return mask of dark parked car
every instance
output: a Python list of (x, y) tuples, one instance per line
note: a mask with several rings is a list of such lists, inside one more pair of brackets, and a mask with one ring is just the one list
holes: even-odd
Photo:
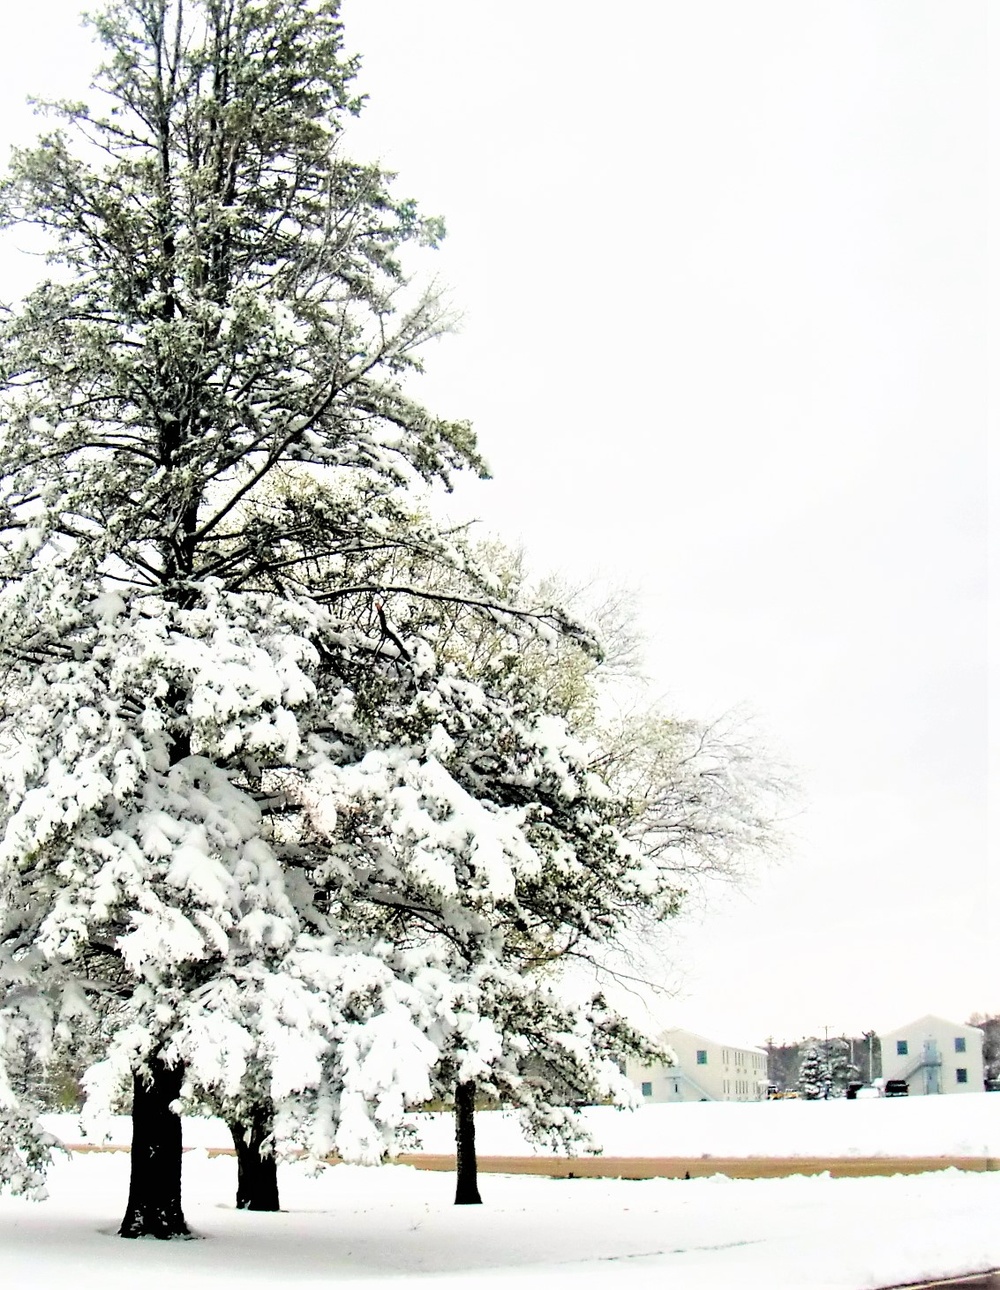
[(884, 1088), (884, 1096), (888, 1097), (908, 1095), (908, 1083), (902, 1079), (890, 1079), (886, 1081)]

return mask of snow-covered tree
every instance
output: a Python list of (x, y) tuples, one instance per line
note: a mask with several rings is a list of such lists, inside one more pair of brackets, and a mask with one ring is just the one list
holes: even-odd
[[(53, 108), (63, 125), (14, 160), (2, 193), (5, 223), (32, 223), (52, 234), (53, 275), (5, 318), (0, 341), (3, 394), (0, 433), (0, 649), (6, 666), (0, 738), (1, 1054), (20, 1047), (38, 1060), (72, 1042), (81, 1018), (112, 1001), (116, 1022), (107, 1057), (87, 1074), (93, 1106), (132, 1092), (134, 1135), (126, 1235), (183, 1235), (177, 1097), (217, 1107), (260, 1154), (268, 1126), (314, 1151), (375, 1162), (399, 1140), (408, 1106), (431, 1095), (444, 1078), (512, 1096), (539, 1131), (572, 1131), (519, 1062), (532, 1036), (603, 1094), (626, 1095), (614, 1058), (644, 1042), (598, 1003), (575, 1004), (531, 967), (574, 946), (599, 945), (634, 907), (670, 909), (671, 887), (618, 832), (619, 811), (561, 720), (546, 711), (514, 666), (524, 632), (554, 637), (573, 630), (565, 616), (505, 603), (446, 533), (400, 527), (404, 490), (482, 468), (469, 427), (434, 418), (407, 393), (420, 346), (443, 327), (435, 299), (410, 292), (398, 256), (405, 242), (434, 243), (441, 229), (391, 193), (386, 174), (342, 157), (342, 120), (356, 108), (333, 0), (118, 0), (93, 21), (108, 51), (94, 106)], [(460, 608), (503, 629), (507, 644), (474, 680), (448, 661), (422, 604), (446, 602), (440, 591), (386, 582), (378, 553), (413, 549), (470, 577)], [(9, 1097), (0, 1149), (29, 1183), (45, 1145), (27, 1110)]]
[[(547, 966), (574, 953), (594, 960), (639, 913), (658, 920), (677, 910), (677, 880), (661, 849), (628, 843), (629, 807), (594, 774), (593, 758), (525, 658), (590, 642), (565, 614), (507, 587), (461, 540), (415, 513), (406, 493), (447, 482), (454, 469), (484, 470), (468, 425), (433, 417), (409, 392), (422, 345), (446, 325), (434, 296), (412, 290), (400, 260), (407, 244), (435, 244), (442, 228), (392, 193), (389, 175), (343, 156), (343, 121), (358, 109), (334, 0), (115, 0), (93, 23), (108, 52), (92, 105), (53, 106), (56, 125), (37, 147), (16, 154), (1, 193), (4, 224), (31, 223), (51, 235), (52, 276), (4, 316), (0, 336), (0, 654), (5, 662), (0, 731), (0, 1066), (59, 1055), (98, 1014), (115, 1017), (107, 1055), (86, 1077), (92, 1107), (132, 1094), (134, 1135), (126, 1235), (182, 1235), (178, 1099), (215, 1108), (233, 1125), (247, 1175), (277, 1143), (374, 1163), (399, 1144), (410, 1104), (470, 1086), (519, 1106), (533, 1131), (568, 1143), (579, 1132), (549, 1087), (524, 1067), (529, 1050), (587, 1095), (627, 1099), (618, 1061), (652, 1050), (601, 1001), (571, 998)], [(47, 1141), (0, 1068), (0, 1160), (15, 1186), (36, 1186)]]
[(816, 1042), (810, 1042), (801, 1059), (797, 1083), (798, 1091), (803, 1098), (809, 1100), (819, 1100), (828, 1096), (830, 1084), (828, 1065)]
[(984, 1035), (983, 1048), (984, 1078), (988, 1086), (995, 1086), (1000, 1080), (1000, 1016), (976, 1012), (972, 1014), (967, 1023), (981, 1029)]
[[(379, 932), (396, 981), (411, 981), (425, 1004), (421, 1024), (436, 1053), (428, 1074), (434, 1095), (450, 1098), (465, 1085), (522, 1109), (529, 1130), (566, 1144), (578, 1130), (550, 1087), (524, 1071), (526, 1055), (533, 1051), (586, 1097), (627, 1099), (632, 1093), (617, 1064), (630, 1053), (650, 1054), (650, 1046), (602, 1004), (571, 999), (544, 969), (573, 949), (594, 951), (638, 908), (669, 913), (673, 889), (618, 832), (624, 808), (588, 770), (586, 755), (561, 718), (547, 712), (535, 680), (517, 667), (518, 645), (538, 637), (539, 621), (556, 622), (559, 613), (510, 602), (489, 612), (492, 633), (508, 642), (475, 677), (426, 645), (436, 635), (425, 588), (413, 593), (397, 582), (394, 602), (407, 633), (380, 645), (392, 658), (379, 670), (348, 641), (334, 667), (366, 718), (338, 731), (338, 749), (320, 776), (288, 779), (285, 793), (300, 806), (297, 838), (316, 898), (344, 935)], [(339, 1147), (337, 1122), (346, 1074), (337, 1050), (313, 1121), (300, 1123), (294, 1135), (319, 1155)], [(484, 612), (467, 586), (463, 611), (470, 620)], [(444, 603), (450, 633), (455, 630), (456, 595)], [(376, 1134), (371, 1147), (376, 1159), (392, 1142)], [(385, 585), (366, 583), (364, 589), (387, 593)]]
[[(93, 106), (54, 107), (60, 124), (33, 149), (16, 154), (2, 194), (4, 223), (32, 223), (51, 234), (53, 275), (5, 317), (0, 342), (4, 394), (0, 455), (0, 648), (6, 664), (2, 740), (3, 975), (13, 986), (3, 1002), (4, 1045), (21, 1041), (22, 994), (37, 1012), (30, 1045), (41, 1055), (70, 1028), (92, 988), (127, 994), (130, 1021), (119, 1030), (105, 1085), (131, 1071), (136, 1104), (173, 1101), (181, 1068), (198, 1087), (231, 1095), (253, 1050), (281, 1053), (285, 1031), (301, 1033), (315, 992), (336, 989), (287, 959), (303, 928), (258, 790), (266, 769), (310, 764), (312, 730), (326, 719), (317, 682), (335, 615), (308, 600), (309, 561), (370, 539), (362, 524), (347, 534), (313, 511), (300, 517), (293, 557), (255, 499), (289, 465), (364, 473), (374, 509), (396, 489), (480, 464), (468, 426), (435, 419), (403, 389), (422, 343), (442, 330), (434, 297), (409, 292), (398, 255), (405, 242), (434, 244), (441, 227), (390, 193), (387, 174), (342, 156), (343, 119), (357, 109), (333, 0), (118, 0), (93, 21), (108, 51)], [(124, 1234), (182, 1232), (178, 1187), (157, 1194), (150, 1150), (133, 1152), (133, 1191)], [(242, 997), (254, 999), (252, 1028), (240, 1014)]]
[(829, 1077), (829, 1097), (845, 1097), (849, 1085), (859, 1077), (859, 1068), (851, 1059), (851, 1042), (843, 1037), (836, 1037), (826, 1040), (823, 1049)]
[(803, 1096), (811, 1100), (844, 1097), (850, 1083), (858, 1077), (858, 1067), (850, 1061), (850, 1043), (840, 1036), (823, 1040), (811, 1039), (801, 1059), (798, 1080), (798, 1087)]
[[(461, 558), (444, 560), (422, 539), (381, 552), (366, 581), (330, 593), (341, 602), (358, 590), (392, 596), (399, 622), (434, 648), (438, 666), (466, 684), (439, 690), (428, 712), (396, 702), (390, 710), (405, 714), (404, 739), (416, 745), (421, 722), (428, 742), (444, 731), (445, 763), (454, 779), (480, 803), (518, 806), (525, 800), (523, 784), (508, 758), (524, 756), (523, 733), (510, 734), (508, 712), (529, 713), (565, 744), (567, 719), (581, 731), (563, 771), (575, 777), (572, 812), (541, 776), (529, 791), (562, 839), (589, 836), (575, 821), (583, 810), (630, 838), (645, 879), (634, 884), (636, 860), (602, 857), (586, 863), (586, 892), (573, 893), (557, 870), (534, 879), (535, 889), (517, 884), (517, 900), (538, 903), (540, 890), (557, 899), (562, 915), (576, 920), (569, 935), (555, 920), (522, 919), (536, 934), (510, 936), (511, 908), (487, 908), (478, 892), (480, 922), (456, 955), (454, 941), (444, 941), (451, 985), (474, 970), (478, 983), (485, 954), (493, 997), (476, 988), (476, 1025), (488, 1016), (505, 1043), (497, 1045), (493, 1068), (476, 1065), (461, 1034), (435, 1027), (436, 1043), (457, 1050), (458, 1061), (444, 1057), (436, 1069), (439, 1092), (469, 1118), (474, 1084), (491, 1099), (522, 1106), (530, 1129), (570, 1144), (575, 1126), (538, 1074), (547, 1068), (560, 1089), (572, 1088), (577, 1098), (601, 1099), (616, 1093), (592, 1077), (602, 1061), (615, 1064), (634, 1050), (638, 1037), (618, 1022), (611, 1030), (589, 1027), (580, 1008), (568, 1020), (557, 971), (561, 961), (579, 957), (606, 969), (637, 921), (646, 926), (678, 913), (684, 889), (706, 874), (735, 879), (755, 851), (773, 848), (777, 839), (776, 802), (784, 788), (759, 751), (725, 727), (648, 718), (630, 726), (597, 721), (605, 662), (586, 634), (564, 626), (565, 615), (550, 605), (551, 585), (533, 586), (507, 548), (496, 542), (463, 547)], [(408, 890), (396, 884), (390, 894), (395, 935), (439, 937), (451, 918), (434, 889)], [(612, 670), (633, 647), (618, 614), (601, 615), (613, 631)], [(492, 573), (506, 609), (483, 612), (483, 564)], [(347, 904), (370, 924), (372, 891), (361, 886)], [(591, 772), (598, 766), (612, 772), (620, 791), (610, 795)], [(498, 962), (507, 966), (507, 991), (497, 995)], [(413, 841), (395, 829), (393, 848), (407, 851)], [(434, 811), (438, 818), (451, 818), (456, 810), (450, 801)], [(611, 902), (602, 919), (587, 920), (588, 908), (598, 913), (602, 900)], [(342, 896), (352, 890), (346, 874), (336, 880)], [(524, 1059), (529, 1049), (540, 1059), (529, 1072)], [(370, 818), (365, 821), (366, 840), (379, 835)], [(392, 789), (374, 794), (379, 804), (392, 800)], [(556, 744), (551, 734), (545, 737), (548, 756)], [(475, 758), (458, 755), (472, 742)], [(464, 700), (465, 691), (478, 696), (474, 707)], [(421, 783), (421, 799), (431, 799), (431, 790)], [(558, 1047), (562, 1035), (575, 1057)], [(450, 711), (458, 699), (466, 710)]]
[[(652, 694), (642, 671), (641, 641), (628, 592), (591, 581), (574, 584), (556, 576), (530, 577), (522, 554), (495, 538), (471, 547), (477, 562), (491, 571), (508, 602), (527, 605), (551, 617), (553, 603), (585, 625), (586, 630), (521, 636), (513, 649), (509, 633), (498, 632), (491, 617), (470, 615), (458, 592), (470, 595), (464, 567), (422, 561), (421, 585), (451, 593), (453, 600), (428, 607), (437, 651), (473, 676), (512, 669), (533, 688), (533, 704), (569, 723), (585, 749), (588, 767), (608, 785), (624, 807), (618, 826), (632, 844), (649, 854), (662, 881), (669, 874), (676, 899), (672, 913), (681, 913), (695, 900), (710, 900), (714, 885), (747, 883), (761, 863), (782, 854), (794, 778), (765, 746), (750, 717), (735, 711), (710, 720), (673, 715)], [(664, 942), (638, 905), (620, 942), (631, 967), (655, 980), (657, 958)], [(409, 550), (389, 556), (401, 581), (415, 582), (412, 564), (423, 557)], [(603, 950), (594, 964), (606, 973), (612, 962)]]
[(845, 1096), (849, 1083), (858, 1077), (858, 1068), (850, 1061), (850, 1047), (847, 1041), (840, 1036), (822, 1041), (815, 1039), (810, 1041), (801, 1059), (797, 1087), (804, 1098), (811, 1100), (836, 1098)]

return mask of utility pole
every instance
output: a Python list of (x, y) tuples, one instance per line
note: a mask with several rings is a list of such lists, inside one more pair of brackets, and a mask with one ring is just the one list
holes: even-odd
[(863, 1032), (868, 1046), (868, 1066), (869, 1070), (868, 1081), (870, 1085), (873, 1081), (873, 1054), (875, 1031), (871, 1030)]

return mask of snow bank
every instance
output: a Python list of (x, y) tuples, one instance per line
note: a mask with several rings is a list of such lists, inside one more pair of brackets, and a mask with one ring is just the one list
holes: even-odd
[[(1000, 1154), (1000, 1094), (980, 1094), (848, 1101), (844, 1099), (813, 1102), (793, 1100), (753, 1103), (686, 1103), (645, 1106), (633, 1113), (607, 1108), (591, 1108), (584, 1113), (588, 1125), (608, 1156), (718, 1156), (948, 1156), (985, 1157)], [(482, 1154), (519, 1155), (532, 1153), (513, 1114), (496, 1112), (477, 1115), (477, 1148)], [(450, 1115), (419, 1116), (424, 1151), (435, 1153), (454, 1151), (453, 1129)]]
[[(1000, 1154), (1000, 1095), (979, 1093), (949, 1096), (818, 1102), (788, 1100), (759, 1103), (692, 1103), (646, 1106), (633, 1113), (602, 1107), (583, 1111), (583, 1117), (607, 1156), (743, 1157), (748, 1156), (937, 1156), (990, 1157)], [(535, 1152), (522, 1133), (516, 1115), (504, 1112), (480, 1112), (477, 1116), (477, 1148), (482, 1155), (527, 1155)], [(126, 1146), (131, 1139), (127, 1117), (110, 1117), (96, 1134), (86, 1135), (74, 1115), (43, 1116), (44, 1125), (66, 1143), (108, 1142)], [(416, 1115), (423, 1151), (441, 1155), (454, 1152), (454, 1123), (450, 1114)], [(184, 1119), (184, 1142), (188, 1147), (233, 1146), (229, 1132), (221, 1120)]]

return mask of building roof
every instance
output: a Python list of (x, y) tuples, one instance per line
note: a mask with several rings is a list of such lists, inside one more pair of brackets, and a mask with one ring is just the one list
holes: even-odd
[(882, 1032), (878, 1038), (882, 1039), (926, 1029), (941, 1027), (961, 1032), (968, 1036), (978, 1036), (982, 1040), (983, 1032), (978, 1027), (962, 1023), (955, 1022), (932, 1014), (927, 1014), (905, 1025), (889, 1031)]
[(767, 1056), (767, 1050), (757, 1045), (728, 1039), (720, 1040), (710, 1037), (683, 1027), (671, 1027), (661, 1032), (659, 1037), (668, 1043), (671, 1035), (682, 1034), (694, 1039), (699, 1039), (718, 1047), (730, 1048), (744, 1052), (752, 1052)]

